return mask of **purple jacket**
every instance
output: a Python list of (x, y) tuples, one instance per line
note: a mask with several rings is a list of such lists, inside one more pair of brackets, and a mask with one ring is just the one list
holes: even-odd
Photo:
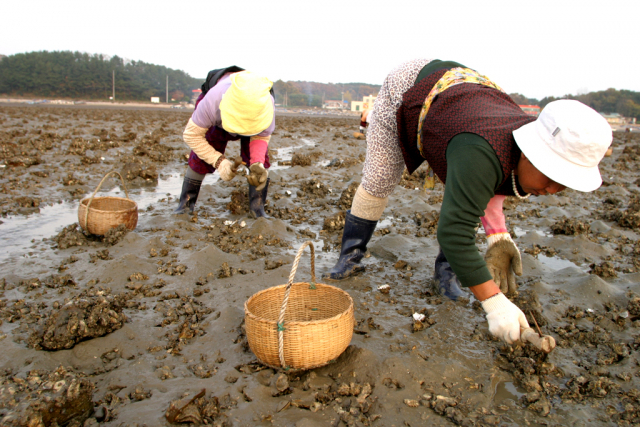
[[(192, 115), (192, 120), (197, 126), (208, 129), (214, 127), (223, 128), (222, 124), (221, 113), (219, 107), (222, 97), (231, 85), (230, 73), (220, 79), (216, 85), (209, 90), (198, 104), (196, 109)], [(275, 128), (275, 107), (274, 110), (274, 116), (269, 127), (257, 135), (259, 136), (268, 136), (272, 134)], [(272, 96), (272, 101), (275, 105), (275, 101)]]

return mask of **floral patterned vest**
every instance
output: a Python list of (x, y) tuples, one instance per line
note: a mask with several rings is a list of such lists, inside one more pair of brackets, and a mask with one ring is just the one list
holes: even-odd
[(506, 94), (496, 89), (478, 84), (458, 84), (437, 95), (432, 102), (423, 124), (421, 137), (425, 156), (423, 157), (417, 145), (418, 122), (423, 103), (433, 87), (448, 70), (442, 68), (419, 81), (403, 95), (403, 101), (397, 113), (398, 134), (405, 163), (409, 173), (413, 173), (425, 160), (444, 184), (447, 172), (446, 149), (449, 141), (459, 133), (473, 133), (485, 139), (495, 151), (503, 171), (503, 180), (496, 194), (513, 195), (512, 189), (506, 181), (517, 164), (521, 153), (511, 132), (536, 118), (528, 115)]

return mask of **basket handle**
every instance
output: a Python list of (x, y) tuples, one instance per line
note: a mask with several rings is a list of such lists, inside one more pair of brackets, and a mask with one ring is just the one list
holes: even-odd
[(285, 292), (278, 321), (278, 352), (281, 366), (286, 369), (284, 354), (284, 319), (290, 293), (290, 292), (300, 259), (306, 246), (310, 246), (311, 256), (311, 272), (312, 280), (311, 287), (315, 288), (316, 279), (315, 272), (315, 252), (313, 243), (310, 241), (306, 241), (299, 249), (294, 261)]
[(123, 178), (119, 172), (115, 171), (110, 171), (103, 177), (96, 189), (93, 193), (88, 203), (87, 203), (85, 215), (85, 227), (88, 227), (88, 221), (89, 207), (93, 199), (103, 183), (108, 176), (114, 173), (119, 175), (118, 176), (120, 177), (127, 199), (130, 199), (126, 185)]

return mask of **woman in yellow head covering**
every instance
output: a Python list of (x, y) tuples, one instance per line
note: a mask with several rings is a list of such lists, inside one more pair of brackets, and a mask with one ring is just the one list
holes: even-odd
[(241, 154), (243, 162), (249, 166), (250, 173), (247, 178), (249, 184), (250, 212), (256, 217), (266, 216), (264, 209), (268, 188), (268, 169), (270, 165), (268, 155), (268, 142), (275, 128), (274, 99), (271, 90), (273, 83), (266, 78), (234, 66), (226, 69), (217, 70), (216, 81), (207, 80), (203, 87), (203, 92), (196, 102), (196, 108), (183, 133), (184, 142), (191, 148), (188, 171), (185, 175), (179, 206), (174, 213), (193, 212), (202, 182), (206, 174), (213, 173), (217, 168), (223, 181), (229, 181), (235, 177), (238, 165), (225, 158), (224, 154), (228, 140), (241, 140)]

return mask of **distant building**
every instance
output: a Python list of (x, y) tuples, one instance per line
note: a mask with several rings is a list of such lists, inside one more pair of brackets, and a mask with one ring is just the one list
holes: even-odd
[(374, 102), (377, 97), (378, 96), (371, 95), (363, 97), (363, 101), (352, 101), (351, 106), (351, 111), (358, 112), (371, 109), (373, 108)]
[(342, 101), (338, 100), (326, 100), (323, 105), (323, 108), (328, 109), (342, 109), (343, 105)]
[(199, 89), (196, 89), (192, 90), (192, 94), (191, 101), (193, 103), (195, 103), (202, 92), (202, 90), (198, 88)]
[(519, 105), (519, 106), (525, 113), (529, 115), (535, 116), (537, 117), (540, 113), (541, 110), (539, 106), (535, 105)]
[(153, 103), (158, 103), (160, 102), (160, 98), (158, 97), (152, 97), (150, 99), (152, 104)]
[(618, 125), (625, 124), (625, 118), (618, 113), (604, 114), (606, 113), (600, 113), (606, 120), (610, 125)]

